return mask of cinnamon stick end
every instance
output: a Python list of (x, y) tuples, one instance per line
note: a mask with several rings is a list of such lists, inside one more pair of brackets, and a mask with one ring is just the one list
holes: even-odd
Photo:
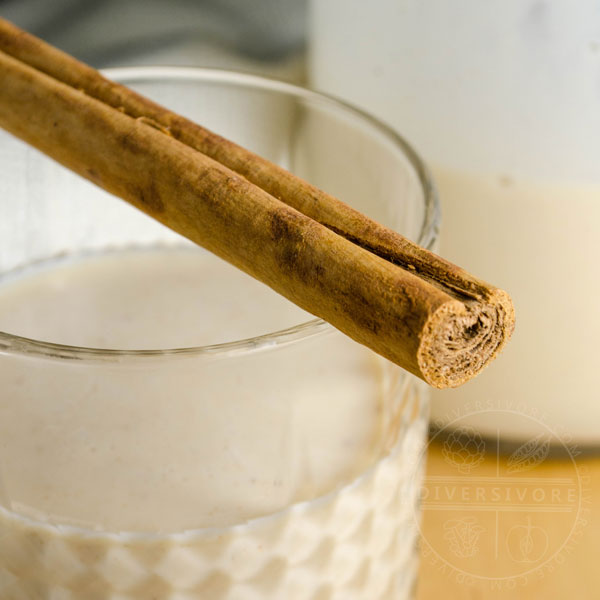
[(439, 389), (459, 386), (476, 376), (498, 355), (512, 335), (515, 324), (515, 312), (511, 298), (505, 291), (492, 287), (486, 297), (480, 300), (470, 300), (463, 302), (452, 300), (441, 305), (430, 317), (424, 327), (420, 345), (417, 355), (417, 360), (423, 379), (432, 386)]

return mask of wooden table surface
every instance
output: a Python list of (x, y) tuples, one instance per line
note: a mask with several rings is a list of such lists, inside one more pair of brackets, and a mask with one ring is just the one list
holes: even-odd
[(423, 520), (421, 526), (421, 561), (416, 600), (472, 600), (503, 599), (583, 600), (600, 599), (600, 457), (580, 454), (574, 446), (549, 450), (540, 438), (507, 452), (483, 451), (474, 444), (455, 439), (432, 439), (429, 445), (423, 499)]

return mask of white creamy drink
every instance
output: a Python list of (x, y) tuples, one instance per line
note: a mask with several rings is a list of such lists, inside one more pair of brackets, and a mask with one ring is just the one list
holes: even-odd
[[(0, 594), (1, 600), (43, 600), (341, 599), (398, 600), (409, 597), (416, 532), (411, 523), (418, 490), (413, 480), (423, 442), (424, 419), (405, 432), (408, 420), (419, 420), (417, 389), (398, 369), (331, 329), (295, 342), (294, 331), (252, 352), (252, 344), (149, 356), (99, 352), (79, 353), (75, 359), (61, 348), (48, 346), (36, 357), (17, 352), (0, 362)], [(140, 350), (195, 347), (246, 339), (306, 322), (310, 316), (249, 277), (203, 251), (163, 249), (103, 253), (21, 270), (0, 280), (0, 331), (63, 345), (105, 349)]]
[(597, 301), (600, 290), (597, 261), (599, 252), (598, 235), (600, 228), (600, 184), (565, 184), (438, 169), (434, 171), (447, 207), (442, 248), (446, 256), (472, 272), (490, 273), (489, 277), (511, 292), (517, 315), (517, 326), (509, 349), (498, 358), (497, 363), (468, 385), (458, 389), (446, 391), (431, 414), (443, 422), (451, 416), (472, 410), (469, 423), (491, 437), (499, 430), (506, 439), (515, 440), (531, 437), (535, 431), (535, 422), (505, 414), (505, 422), (492, 421), (482, 408), (500, 406), (536, 416), (555, 429), (576, 436), (579, 443), (592, 445), (597, 442), (600, 407), (594, 396), (597, 356), (596, 341), (600, 335)]

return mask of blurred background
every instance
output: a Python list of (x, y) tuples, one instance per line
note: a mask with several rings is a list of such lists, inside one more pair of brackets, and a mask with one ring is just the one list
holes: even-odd
[(165, 65), (188, 65), (234, 69), (269, 75), (282, 79), (298, 81), (304, 77), (303, 51), (306, 37), (306, 0), (51, 0), (0, 0), (0, 15), (97, 68), (130, 65), (154, 64)]

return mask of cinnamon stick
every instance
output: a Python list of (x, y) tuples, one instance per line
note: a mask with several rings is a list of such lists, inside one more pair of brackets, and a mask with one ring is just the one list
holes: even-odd
[(0, 18), (0, 125), (86, 178), (136, 206), (154, 218), (259, 279), (306, 310), (332, 323), (335, 327), (438, 388), (460, 385), (485, 368), (509, 339), (514, 326), (514, 309), (508, 295), (374, 221), (287, 171), (118, 84), (103, 78), (98, 72)]

